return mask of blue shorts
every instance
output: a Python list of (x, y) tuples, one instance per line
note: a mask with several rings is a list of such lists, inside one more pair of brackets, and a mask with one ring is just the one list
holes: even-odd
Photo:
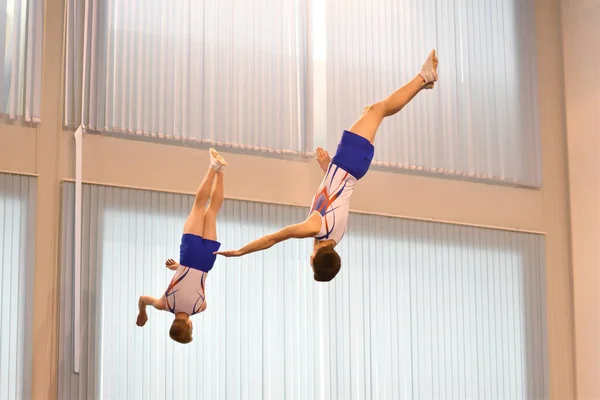
[(337, 151), (332, 160), (333, 164), (337, 165), (348, 172), (358, 180), (362, 178), (368, 171), (374, 155), (374, 146), (365, 138), (349, 131), (345, 130), (338, 146)]
[(191, 234), (183, 234), (180, 247), (180, 265), (201, 271), (208, 272), (212, 269), (216, 259), (216, 255), (212, 254), (220, 249), (221, 243), (212, 240), (201, 238), (203, 237)]

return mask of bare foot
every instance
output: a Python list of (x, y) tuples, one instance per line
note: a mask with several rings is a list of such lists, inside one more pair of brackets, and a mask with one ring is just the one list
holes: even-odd
[(136, 322), (137, 326), (143, 327), (146, 323), (148, 320), (148, 316), (146, 312), (142, 312), (140, 311), (137, 317), (137, 321)]

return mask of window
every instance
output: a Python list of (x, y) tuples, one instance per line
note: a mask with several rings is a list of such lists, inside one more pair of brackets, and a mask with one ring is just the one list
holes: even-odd
[(33, 275), (35, 259), (35, 223), (36, 179), (31, 177), (5, 174), (0, 174), (0, 335), (0, 399), (22, 399), (31, 397), (31, 369), (32, 353), (31, 342), (33, 322)]
[[(213, 2), (179, 1), (128, 1), (110, 0), (94, 7), (89, 16), (87, 33), (83, 31), (83, 7), (73, 1), (69, 2), (67, 58), (66, 125), (74, 126), (82, 123), (88, 129), (103, 132), (118, 132), (133, 135), (216, 144), (255, 150), (290, 153), (305, 153), (311, 145), (306, 127), (306, 28), (305, 5), (302, 0), (265, 3), (226, 1)], [(78, 73), (83, 64), (83, 79)]]
[[(193, 201), (192, 196), (84, 185), (84, 228), (82, 290), (91, 295), (82, 306), (83, 346), (82, 374), (72, 374), (70, 270), (72, 266), (72, 208), (74, 185), (66, 183), (63, 194), (63, 289), (61, 304), (61, 356), (59, 397), (64, 398), (76, 387), (84, 397), (164, 399), (209, 398), (332, 398), (438, 398), (451, 392), (453, 397), (476, 398), (546, 398), (548, 393), (545, 306), (544, 241), (542, 236), (353, 214), (346, 239), (339, 245), (344, 268), (331, 284), (314, 283), (309, 268), (310, 240), (288, 241), (269, 250), (239, 258), (219, 259), (207, 281), (208, 310), (194, 318), (194, 342), (182, 346), (167, 338), (171, 315), (151, 309), (147, 326), (142, 329), (135, 326), (137, 297), (143, 293), (161, 294), (171, 277), (164, 267), (165, 258), (177, 256), (181, 227)], [(307, 213), (303, 208), (226, 200), (219, 216), (219, 240), (232, 249), (287, 224), (301, 220)]]
[(348, 129), (368, 104), (381, 100), (417, 75), (426, 56), (432, 48), (436, 48), (440, 59), (439, 81), (433, 91), (420, 94), (397, 115), (384, 121), (376, 140), (375, 162), (379, 165), (460, 177), (500, 181), (527, 186), (541, 187), (540, 145), (537, 100), (537, 76), (534, 3), (530, 0), (516, 3), (512, 0), (476, 1), (440, 1), (378, 0), (367, 3), (360, 0), (327, 0), (327, 107), (329, 148), (334, 149), (344, 129)]
[(512, 0), (496, 0), (489, 2), (427, 0), (423, 2), (387, 0), (370, 1), (310, 0), (258, 4), (254, 2), (132, 1), (112, 0), (92, 6), (85, 22), (83, 5), (69, 1), (67, 35), (66, 125), (74, 127), (82, 123), (89, 130), (198, 143), (208, 143), (253, 150), (302, 154), (312, 151), (313, 145), (325, 146), (334, 151), (343, 129), (349, 128), (366, 105), (382, 99), (415, 76), (430, 49), (437, 48), (440, 59), (440, 79), (434, 91), (421, 94), (397, 116), (385, 120), (376, 141), (375, 165), (525, 186), (541, 187), (541, 178), (534, 1), (521, 2), (517, 8)]
[(29, 122), (40, 122), (41, 90), (41, 81), (43, 20), (44, 4), (43, 0), (8, 0), (0, 4), (0, 118), (17, 119), (22, 119)]

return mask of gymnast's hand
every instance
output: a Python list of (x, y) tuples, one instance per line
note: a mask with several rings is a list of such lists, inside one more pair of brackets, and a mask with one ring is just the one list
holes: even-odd
[(316, 150), (317, 161), (324, 172), (327, 172), (327, 170), (331, 161), (331, 159), (327, 151), (319, 147)]
[(165, 263), (166, 268), (170, 269), (171, 270), (177, 270), (177, 269), (179, 265), (176, 261), (172, 259), (168, 259)]
[(243, 255), (242, 251), (240, 250), (232, 250), (228, 251), (216, 252), (213, 254), (220, 255), (227, 257), (239, 257)]
[(138, 326), (142, 327), (145, 325), (148, 320), (148, 316), (145, 310), (144, 311), (140, 311), (137, 317), (136, 324)]

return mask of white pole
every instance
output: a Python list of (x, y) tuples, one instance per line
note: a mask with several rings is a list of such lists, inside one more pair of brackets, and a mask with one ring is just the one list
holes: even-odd
[(82, 152), (83, 128), (80, 126), (74, 134), (75, 140), (76, 157), (75, 186), (75, 221), (74, 244), (74, 282), (73, 289), (74, 317), (73, 321), (74, 333), (73, 332), (74, 340), (74, 372), (79, 374), (80, 366), (81, 336), (81, 250), (82, 228)]
[[(73, 333), (74, 337), (73, 346), (73, 366), (75, 374), (80, 372), (81, 336), (81, 283), (80, 279), (81, 273), (81, 231), (82, 197), (81, 189), (82, 187), (82, 147), (86, 98), (86, 70), (88, 66), (87, 58), (88, 48), (88, 40), (89, 30), (94, 28), (88, 25), (91, 9), (91, 0), (85, 0), (83, 3), (84, 8), (83, 13), (84, 20), (83, 27), (83, 50), (82, 59), (83, 63), (82, 78), (81, 124), (75, 133), (76, 159), (76, 180), (75, 185), (76, 189), (75, 202), (75, 226), (74, 273), (73, 298), (74, 304), (73, 317)], [(77, 5), (79, 1), (74, 1), (74, 16), (76, 20), (79, 16)]]

